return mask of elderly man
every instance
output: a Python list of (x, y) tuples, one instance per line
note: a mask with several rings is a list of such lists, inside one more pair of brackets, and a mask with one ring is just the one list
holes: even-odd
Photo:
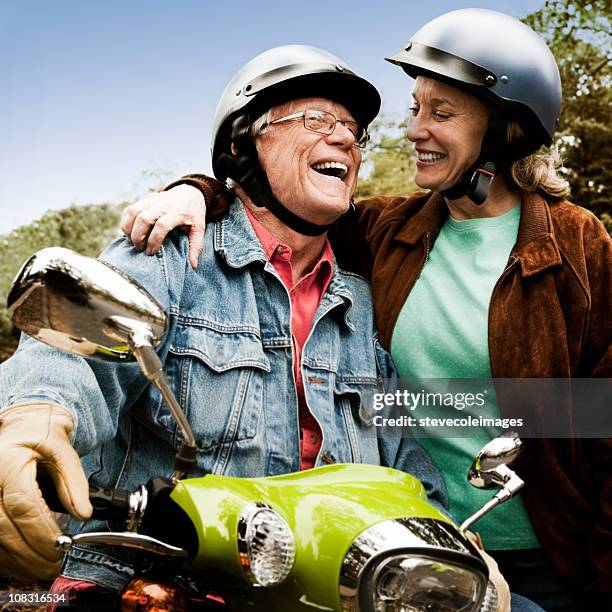
[[(390, 364), (375, 335), (371, 296), (365, 280), (337, 269), (326, 234), (327, 227), (350, 209), (368, 125), (380, 109), (378, 91), (330, 53), (309, 47), (291, 46), (269, 50), (248, 63), (230, 82), (218, 105), (213, 134), (213, 163), (218, 173), (234, 181), (236, 198), (224, 219), (207, 226), (205, 264), (194, 270), (188, 263), (188, 241), (184, 235), (174, 234), (155, 259), (139, 255), (127, 240), (117, 240), (101, 257), (145, 285), (171, 315), (170, 331), (160, 352), (174, 392), (187, 413), (198, 444), (198, 470), (242, 477), (281, 474), (333, 462), (361, 462), (392, 466), (417, 475), (433, 498), (443, 502), (438, 474), (420, 448), (409, 440), (383, 440), (361, 434), (368, 424), (368, 396), (381, 376), (388, 376)], [(174, 454), (175, 432), (173, 422), (160, 398), (134, 364), (90, 363), (27, 339), (0, 370), (0, 490), (0, 569), (51, 578), (60, 569), (54, 542), (59, 531), (32, 478), (36, 462), (46, 463), (66, 508), (79, 519), (90, 516), (87, 479), (76, 454), (92, 482), (130, 488), (167, 469)], [(70, 551), (54, 589), (100, 603), (103, 590), (110, 599), (134, 574), (130, 558), (80, 547)], [(92, 520), (87, 529), (105, 528)]]

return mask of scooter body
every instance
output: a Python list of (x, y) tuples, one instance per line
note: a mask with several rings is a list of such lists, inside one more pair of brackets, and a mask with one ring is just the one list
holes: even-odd
[(359, 535), (374, 525), (395, 519), (413, 518), (430, 519), (451, 525), (451, 521), (428, 502), (422, 484), (409, 474), (377, 466), (350, 464), (338, 464), (298, 473), (259, 479), (245, 479), (211, 475), (181, 481), (170, 496), (186, 512), (196, 528), (199, 544), (196, 556), (185, 566), (186, 570), (199, 573), (220, 572), (231, 578), (244, 581), (248, 580), (248, 564), (239, 548), (240, 518), (254, 502), (270, 507), (282, 517), (295, 535), (295, 561), (289, 578), (277, 586), (251, 589), (250, 597), (262, 609), (312, 610), (317, 609), (336, 610), (341, 608), (339, 584), (346, 554)]

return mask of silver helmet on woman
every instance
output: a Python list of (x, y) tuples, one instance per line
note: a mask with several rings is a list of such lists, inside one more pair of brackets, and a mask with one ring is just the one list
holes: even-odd
[[(526, 25), (509, 15), (486, 9), (462, 9), (443, 14), (429, 22), (412, 35), (400, 51), (385, 59), (399, 66), (413, 78), (422, 75), (447, 83), (488, 102), (491, 110), (489, 128), (483, 140), (480, 157), (457, 184), (444, 193), (452, 198), (467, 194), (478, 203), (482, 203), (488, 191), (490, 170), (494, 167), (496, 172), (508, 168), (512, 162), (533, 152), (543, 145), (550, 145), (559, 122), (562, 95), (560, 75), (555, 59), (543, 39)], [(518, 124), (521, 134), (508, 139), (508, 126), (511, 122)]]

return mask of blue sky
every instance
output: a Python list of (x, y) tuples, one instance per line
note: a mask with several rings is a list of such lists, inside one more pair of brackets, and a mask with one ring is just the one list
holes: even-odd
[(248, 1), (92, 0), (2, 0), (0, 7), (0, 72), (3, 86), (0, 95), (0, 234), (41, 216), (46, 210), (63, 208), (72, 203), (116, 202), (142, 194), (160, 180), (145, 173), (179, 175), (189, 171), (209, 171), (209, 144), (211, 120), (218, 99), (228, 80), (242, 64), (269, 47), (297, 42), (322, 47), (345, 59), (354, 69), (380, 87), (388, 113), (405, 113), (412, 82), (404, 73), (381, 58), (397, 50), (419, 26), (443, 12), (464, 7), (484, 7), (500, 10), (520, 18), (544, 5), (544, 0), (443, 1), (357, 0), (338, 4), (325, 0), (301, 0), (297, 2)]

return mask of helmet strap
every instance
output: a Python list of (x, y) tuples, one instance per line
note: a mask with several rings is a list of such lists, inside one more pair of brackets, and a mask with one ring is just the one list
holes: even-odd
[[(255, 145), (249, 133), (251, 121), (247, 113), (236, 118), (232, 125), (231, 139), (237, 151), (236, 155), (224, 153), (220, 156), (218, 162), (221, 169), (226, 175), (242, 187), (253, 203), (257, 206), (266, 208), (288, 227), (300, 234), (308, 236), (316, 236), (321, 235), (328, 231), (331, 225), (323, 225), (315, 224), (301, 218), (289, 210), (274, 197), (265, 173), (261, 167)], [(354, 214), (355, 207), (351, 200), (347, 215)]]
[(479, 159), (462, 176), (459, 182), (448, 189), (442, 191), (441, 194), (445, 197), (452, 200), (465, 196), (472, 200), (475, 204), (482, 205), (488, 196), (491, 185), (497, 173), (497, 166), (496, 162)]
[(496, 109), (492, 109), (489, 120), (489, 124), (482, 141), (479, 157), (473, 165), (466, 171), (455, 185), (441, 192), (443, 196), (449, 199), (456, 199), (466, 196), (478, 205), (482, 205), (487, 198), (495, 176), (501, 171), (502, 167), (509, 164), (508, 156), (511, 152), (505, 142), (506, 121), (503, 115)]

